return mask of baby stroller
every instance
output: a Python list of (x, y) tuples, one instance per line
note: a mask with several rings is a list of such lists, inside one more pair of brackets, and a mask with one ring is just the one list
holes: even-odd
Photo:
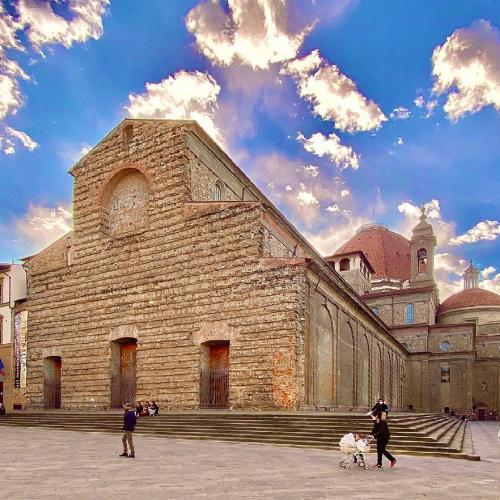
[(342, 459), (339, 464), (342, 467), (349, 470), (351, 458), (357, 461), (358, 466), (368, 469), (368, 466), (366, 462), (365, 453), (368, 453), (370, 450), (370, 443), (372, 439), (371, 437), (366, 437), (357, 441), (355, 445), (345, 445), (340, 446), (340, 450), (344, 455)]

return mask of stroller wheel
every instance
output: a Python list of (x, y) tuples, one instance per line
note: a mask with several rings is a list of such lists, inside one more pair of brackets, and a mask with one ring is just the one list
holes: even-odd
[(361, 467), (365, 467), (365, 462), (363, 461), (358, 461), (358, 466)]

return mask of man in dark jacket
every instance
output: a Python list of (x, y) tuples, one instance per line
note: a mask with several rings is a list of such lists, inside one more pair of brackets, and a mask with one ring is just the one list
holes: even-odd
[(390, 438), (390, 433), (388, 425), (386, 420), (382, 420), (381, 412), (374, 415), (376, 417), (371, 434), (377, 439), (377, 463), (374, 467), (378, 468), (382, 468), (382, 454), (391, 462), (391, 467), (395, 467), (397, 460), (385, 449), (388, 443)]
[[(123, 453), (119, 456), (130, 458), (135, 458), (135, 452), (133, 442), (133, 432), (134, 432), (137, 419), (135, 409), (132, 404), (128, 403), (124, 407), (125, 411), (124, 416), (124, 422), (123, 429), (124, 433), (122, 438), (123, 448)], [(128, 454), (127, 443), (130, 449), (130, 454)]]

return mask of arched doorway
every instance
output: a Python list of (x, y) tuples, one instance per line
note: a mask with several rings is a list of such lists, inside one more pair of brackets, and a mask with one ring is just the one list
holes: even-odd
[(210, 341), (201, 345), (201, 360), (200, 383), (200, 408), (229, 408), (229, 341)]
[(61, 357), (57, 356), (46, 357), (43, 361), (44, 381), (44, 409), (57, 409), (61, 408), (61, 374), (62, 364)]
[(137, 340), (133, 338), (126, 338), (116, 340), (111, 343), (111, 407), (121, 407), (126, 403), (134, 403), (136, 398), (136, 360)]

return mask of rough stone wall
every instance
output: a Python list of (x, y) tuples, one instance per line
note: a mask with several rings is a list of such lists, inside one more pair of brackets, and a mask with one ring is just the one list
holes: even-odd
[[(329, 401), (333, 399), (333, 405), (346, 408), (372, 406), (378, 395), (385, 395), (390, 406), (395, 409), (402, 407), (405, 390), (405, 378), (404, 355), (398, 343), (391, 339), (387, 332), (371, 319), (361, 312), (359, 308), (350, 304), (326, 282), (321, 281), (313, 272), (308, 277), (308, 331), (306, 335), (307, 370), (306, 383), (306, 405), (311, 406), (328, 406)], [(333, 373), (328, 364), (333, 359)]]
[(473, 402), (480, 407), (486, 408), (487, 411), (498, 411), (500, 408), (500, 361), (480, 361), (475, 363), (474, 372)]
[[(115, 130), (75, 167), (73, 261), (69, 266), (64, 243), (54, 248), (57, 260), (43, 252), (30, 263), (30, 320), (29, 367), (27, 397), (31, 409), (43, 405), (43, 358), (48, 354), (62, 357), (62, 407), (67, 408), (107, 408), (110, 404), (111, 341), (134, 334), (137, 338), (137, 399), (156, 399), (162, 408), (196, 408), (199, 404), (199, 373), (203, 347), (194, 341), (200, 331), (213, 331), (207, 339), (217, 338), (217, 324), (223, 321), (234, 334), (230, 343), (230, 404), (234, 407), (257, 408), (295, 408), (301, 396), (298, 362), (300, 330), (298, 299), (302, 289), (303, 268), (290, 266), (274, 268), (262, 267), (262, 206), (258, 203), (191, 203), (193, 153), (186, 148), (186, 126), (154, 121), (133, 121), (133, 138), (125, 146), (119, 129)], [(103, 211), (98, 202), (107, 183), (122, 168), (135, 169), (145, 177), (150, 188), (147, 223), (132, 233), (111, 238), (102, 231)], [(210, 196), (194, 190), (196, 199)]]
[(429, 324), (431, 325), (435, 323), (436, 300), (432, 291), (427, 293), (415, 291), (414, 293), (407, 293), (400, 295), (397, 294), (377, 297), (366, 297), (365, 302), (371, 307), (377, 307), (379, 310), (379, 317), (390, 327), (395, 327), (406, 324), (406, 306), (411, 302), (414, 306), (414, 315), (413, 324)]

